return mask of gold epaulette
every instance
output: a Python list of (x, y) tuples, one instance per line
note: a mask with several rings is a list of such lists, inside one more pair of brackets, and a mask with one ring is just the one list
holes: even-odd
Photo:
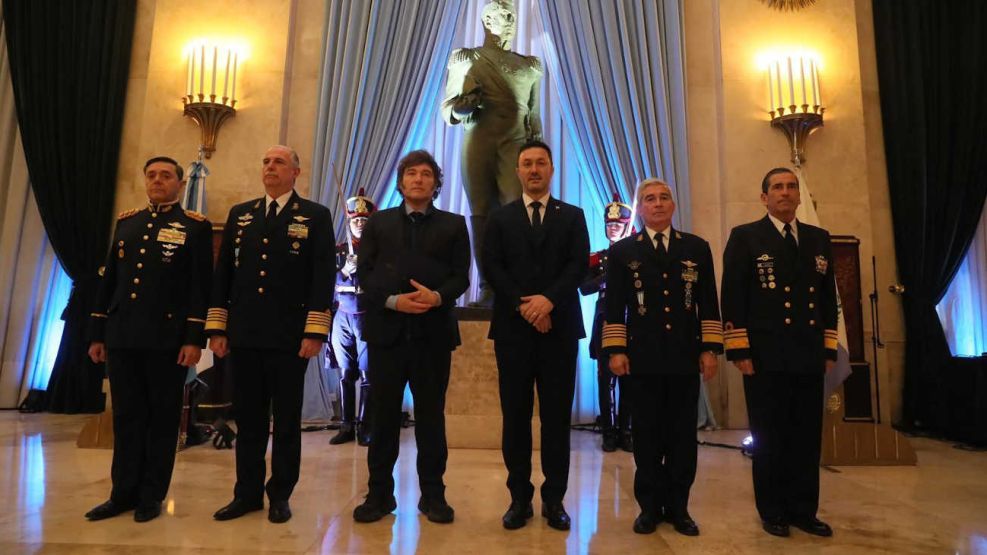
[(478, 59), (479, 55), (475, 48), (459, 48), (461, 49), (454, 50), (450, 56), (448, 64), (450, 66), (469, 61), (474, 61)]
[(186, 209), (184, 212), (190, 218), (197, 221), (206, 221), (206, 216), (196, 211)]
[(140, 209), (131, 209), (118, 213), (118, 220), (122, 220), (132, 216), (140, 212)]

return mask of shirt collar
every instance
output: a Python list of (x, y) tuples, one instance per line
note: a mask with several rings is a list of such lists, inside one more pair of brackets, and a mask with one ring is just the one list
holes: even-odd
[(670, 241), (672, 225), (668, 225), (664, 230), (660, 232), (653, 229), (649, 227), (645, 226), (646, 232), (654, 245), (656, 239), (656, 235), (662, 235), (664, 238), (664, 245)]
[(272, 201), (276, 200), (278, 203), (279, 211), (287, 205), (290, 199), (294, 192), (294, 189), (292, 189), (280, 196), (276, 199), (272, 198), (269, 194), (265, 195), (265, 208), (269, 209)]
[(179, 202), (179, 198), (174, 201), (168, 202), (155, 205), (148, 200), (148, 210), (151, 212), (167, 212), (176, 207)]
[(541, 197), (536, 199), (530, 196), (526, 193), (523, 193), (522, 196), (523, 201), (526, 208), (530, 208), (530, 204), (535, 201), (538, 201), (542, 203), (542, 207), (547, 207), (548, 203), (551, 196), (550, 193), (547, 193)]
[[(785, 222), (783, 222), (779, 219), (770, 214), (767, 214), (770, 220), (779, 233), (779, 234), (784, 235), (784, 230)], [(798, 234), (797, 218), (793, 218), (793, 219), (790, 223), (793, 235), (797, 240)]]
[[(409, 205), (405, 202), (402, 202), (401, 206), (403, 207), (403, 212), (405, 215), (409, 215), (416, 211)], [(427, 215), (431, 214), (434, 210), (433, 203), (432, 205), (431, 201), (423, 213), (423, 215)]]

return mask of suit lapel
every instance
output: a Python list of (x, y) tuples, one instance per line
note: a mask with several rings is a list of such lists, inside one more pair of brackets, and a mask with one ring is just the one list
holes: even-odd
[(661, 267), (663, 262), (659, 257), (653, 242), (645, 230), (639, 233), (635, 242), (637, 245), (639, 255), (644, 259), (652, 261), (655, 265)]
[(681, 243), (681, 237), (671, 225), (669, 231), (669, 242), (665, 262), (665, 267), (667, 267), (680, 258), (682, 246)]

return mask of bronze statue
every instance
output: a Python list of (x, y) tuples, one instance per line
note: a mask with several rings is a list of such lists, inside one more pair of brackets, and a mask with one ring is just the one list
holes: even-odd
[(492, 210), (521, 196), (521, 188), (515, 170), (519, 146), (528, 140), (541, 138), (541, 122), (539, 112), (539, 87), (543, 71), (539, 58), (510, 52), (510, 43), (516, 33), (516, 11), (511, 0), (493, 0), (483, 8), (482, 15), (485, 37), (483, 45), (476, 48), (461, 48), (452, 52), (448, 65), (447, 95), (442, 107), (443, 119), (451, 125), (463, 123), (462, 174), (471, 212), (471, 226), (473, 230), (473, 253), (481, 274), (479, 306), (490, 306), (491, 292), (482, 276), (483, 268), (478, 266), (487, 214)]

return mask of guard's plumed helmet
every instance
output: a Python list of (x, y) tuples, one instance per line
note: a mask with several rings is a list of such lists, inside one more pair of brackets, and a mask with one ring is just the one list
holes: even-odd
[(612, 202), (607, 204), (605, 207), (604, 215), (605, 223), (629, 223), (632, 217), (632, 210), (631, 206), (625, 203), (621, 202), (618, 194), (614, 193)]
[(377, 209), (372, 199), (366, 196), (364, 188), (361, 187), (355, 196), (348, 198), (346, 202), (346, 213), (348, 218), (368, 217)]

